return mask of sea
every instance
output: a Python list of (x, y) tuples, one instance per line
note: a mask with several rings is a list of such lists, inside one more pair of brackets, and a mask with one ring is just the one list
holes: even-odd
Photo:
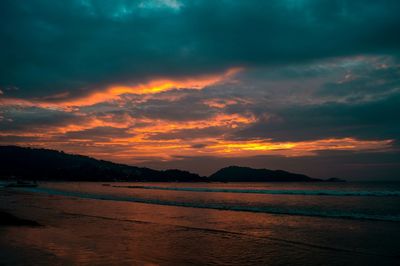
[(0, 265), (400, 265), (400, 182), (286, 183), (213, 183), (77, 182), (45, 182), (34, 188), (0, 188), (0, 209), (26, 219), (32, 219), (43, 225), (36, 227), (0, 227)]

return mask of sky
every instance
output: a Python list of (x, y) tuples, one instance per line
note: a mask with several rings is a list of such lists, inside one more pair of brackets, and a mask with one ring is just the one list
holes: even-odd
[(320, 178), (340, 177), (352, 180), (400, 180), (400, 15), (400, 0), (370, 0), (186, 0), (71, 0), (65, 1), (43, 0), (1, 0), (0, 8), (0, 145), (14, 145), (55, 149), (133, 165), (162, 169), (177, 168), (207, 175), (222, 167), (235, 165), (296, 171)]

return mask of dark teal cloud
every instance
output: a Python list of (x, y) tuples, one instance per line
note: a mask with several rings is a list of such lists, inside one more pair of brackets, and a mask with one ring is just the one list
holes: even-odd
[(235, 133), (235, 139), (271, 138), (277, 141), (291, 141), (312, 140), (330, 138), (340, 138), (351, 137), (359, 139), (389, 139), (398, 140), (400, 133), (400, 119), (398, 115), (400, 112), (400, 93), (377, 100), (357, 103), (348, 103), (328, 102), (323, 104), (290, 106), (276, 110), (271, 110), (264, 108), (265, 113), (274, 114), (271, 119), (261, 119), (256, 123), (247, 128)]
[(8, 96), (37, 97), (68, 91), (72, 95), (78, 95), (114, 82), (127, 83), (150, 78), (154, 76), (177, 76), (210, 73), (238, 65), (251, 67), (283, 64), (332, 57), (365, 54), (381, 54), (398, 55), (400, 44), (399, 30), (400, 20), (398, 13), (400, 6), (398, 1), (331, 0), (327, 1), (306, 0), (302, 1), (277, 0), (273, 1), (146, 1), (95, 1), (5, 0), (0, 2), (0, 35), (2, 40), (0, 46), (0, 88), (16, 87), (20, 89), (7, 91)]

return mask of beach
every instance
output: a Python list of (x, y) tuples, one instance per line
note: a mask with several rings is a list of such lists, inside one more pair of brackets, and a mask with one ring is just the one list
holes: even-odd
[[(140, 184), (149, 188), (124, 188), (104, 185), (100, 183), (47, 183), (36, 189), (0, 189), (0, 210), (19, 218), (33, 221), (40, 225), (0, 225), (0, 265), (235, 265), (395, 265), (399, 262), (400, 236), (399, 223), (396, 219), (399, 197), (393, 195), (388, 199), (384, 196), (345, 196), (343, 202), (336, 196), (288, 195), (277, 195), (235, 192), (237, 186), (222, 184), (217, 189), (228, 189), (228, 192), (203, 192), (184, 191), (190, 187), (204, 190), (207, 184)], [(331, 217), (332, 210), (345, 204), (375, 207), (379, 204), (385, 204), (386, 199), (394, 204), (372, 220), (367, 208), (361, 207), (352, 212), (359, 215), (363, 210), (365, 218)], [(288, 213), (268, 213), (268, 203), (286, 209)], [(318, 204), (325, 200), (325, 216), (317, 216)], [(296, 202), (299, 216), (290, 212), (292, 202)], [(247, 190), (260, 190), (260, 186), (247, 185)], [(160, 186), (174, 190), (156, 190)], [(262, 187), (263, 192), (275, 189)], [(263, 202), (264, 210), (259, 206), (259, 202)], [(308, 216), (303, 212), (313, 210)], [(323, 187), (323, 191), (328, 191), (330, 187)], [(306, 201), (316, 202), (309, 206)]]

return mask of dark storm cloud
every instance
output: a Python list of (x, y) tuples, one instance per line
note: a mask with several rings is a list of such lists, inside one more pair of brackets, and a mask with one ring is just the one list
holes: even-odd
[(121, 138), (133, 137), (135, 135), (131, 133), (128, 133), (126, 128), (103, 127), (94, 127), (96, 128), (85, 129), (87, 130), (76, 131), (72, 131), (68, 132), (59, 138), (64, 140), (75, 139), (87, 139), (93, 141), (108, 141), (116, 137)]
[[(398, 31), (400, 20), (398, 13), (400, 3), (394, 0), (378, 1), (345, 0), (263, 1), (128, 1), (95, 1), (5, 0), (0, 2), (0, 33), (2, 41), (0, 45), (0, 87), (8, 96), (25, 97), (41, 97), (69, 91), (71, 97), (111, 83), (126, 83), (158, 76), (182, 76), (215, 72), (233, 66), (260, 66), (289, 63), (322, 58), (360, 54), (385, 54), (398, 55), (400, 44)], [(5, 90), (16, 86), (19, 90)]]
[(317, 93), (318, 96), (325, 96), (346, 97), (350, 100), (361, 100), (373, 97), (375, 98), (381, 95), (386, 95), (395, 92), (400, 91), (400, 65), (389, 65), (383, 64), (380, 68), (366, 69), (358, 69), (357, 71), (348, 74), (348, 80), (337, 82), (330, 82), (324, 85)]
[(0, 143), (8, 144), (9, 143), (16, 143), (26, 145), (31, 143), (34, 142), (40, 141), (42, 139), (39, 137), (33, 137), (23, 136), (7, 135), (3, 135), (5, 136), (0, 136)]
[[(208, 128), (196, 129), (187, 129), (177, 130), (171, 131), (167, 133), (157, 133), (151, 134), (149, 138), (147, 139), (156, 140), (172, 140), (176, 139), (181, 140), (187, 140), (207, 138), (214, 137), (219, 137), (225, 134), (225, 133), (230, 130), (226, 127), (206, 127)], [(194, 148), (201, 148), (206, 146), (202, 144), (199, 146), (194, 146)]]
[(39, 108), (35, 107), (23, 108), (14, 107), (2, 111), (2, 115), (3, 117), (0, 121), (0, 130), (5, 132), (9, 131), (13, 131), (17, 130), (23, 132), (23, 131), (30, 132), (37, 130), (41, 128), (52, 126), (59, 126), (80, 121), (85, 118), (83, 118), (74, 114), (56, 110), (52, 110)]
[(173, 120), (178, 121), (183, 121), (200, 120), (208, 118), (215, 114), (215, 111), (197, 100), (190, 97), (186, 97), (184, 98), (173, 102), (162, 100), (150, 100), (145, 103), (140, 105), (137, 107), (132, 107), (131, 111), (133, 115), (153, 119)]
[(353, 137), (363, 139), (398, 139), (400, 135), (400, 119), (398, 115), (400, 112), (400, 93), (374, 101), (355, 103), (343, 103), (333, 102), (316, 105), (289, 106), (280, 110), (271, 110), (268, 116), (261, 117), (257, 123), (243, 130), (236, 133), (236, 135), (239, 139), (258, 138), (270, 138), (283, 141), (310, 140), (328, 138)]
[[(134, 95), (125, 95), (118, 105), (102, 104), (96, 106), (80, 108), (83, 110), (90, 110), (94, 111), (103, 110), (117, 112), (123, 112), (128, 113), (131, 117), (177, 121), (195, 121), (209, 119), (222, 112), (222, 109), (228, 113), (239, 113), (246, 110), (245, 108), (240, 108), (240, 106), (245, 106), (249, 104), (246, 96), (242, 94), (238, 94), (237, 89), (242, 90), (238, 87), (229, 92), (224, 87), (216, 86), (211, 86), (201, 90), (186, 89), (178, 90), (172, 90), (155, 95), (151, 95), (146, 97)], [(210, 105), (210, 100), (223, 105), (226, 104), (236, 106), (232, 111), (228, 108), (220, 108), (219, 106)]]

